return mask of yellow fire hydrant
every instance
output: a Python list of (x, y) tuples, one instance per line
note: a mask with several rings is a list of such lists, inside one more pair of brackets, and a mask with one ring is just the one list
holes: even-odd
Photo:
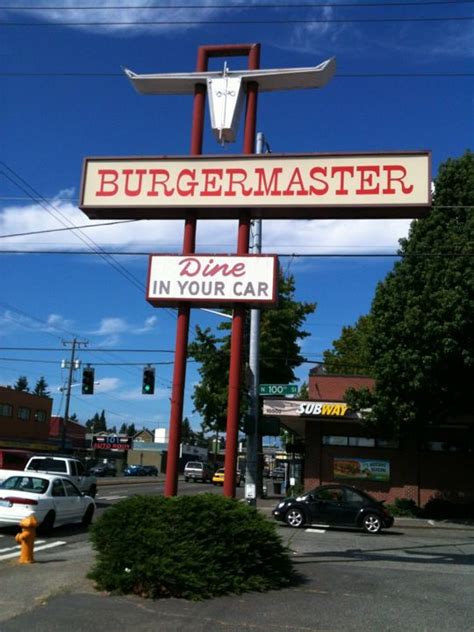
[(17, 543), (21, 545), (19, 564), (29, 564), (34, 563), (34, 543), (36, 535), (36, 529), (38, 525), (37, 519), (33, 515), (25, 517), (20, 523), (20, 527), (22, 528), (22, 532), (17, 534), (15, 537)]

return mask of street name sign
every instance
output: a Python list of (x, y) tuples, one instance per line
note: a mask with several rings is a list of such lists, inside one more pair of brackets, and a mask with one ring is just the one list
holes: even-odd
[(241, 303), (262, 307), (275, 305), (278, 299), (278, 258), (272, 255), (193, 255), (151, 255), (149, 259), (149, 267), (147, 289), (147, 301), (156, 306), (175, 306), (183, 302), (192, 302), (193, 306), (223, 306)]
[(192, 211), (196, 218), (237, 219), (245, 208), (252, 217), (268, 219), (332, 219), (411, 218), (426, 215), (431, 203), (431, 154), (426, 151), (413, 152), (334, 154), (279, 154), (209, 156), (116, 158), (110, 157), (86, 158), (83, 167), (80, 207), (90, 219), (183, 219)]
[(260, 384), (259, 389), (259, 396), (279, 396), (294, 395), (298, 393), (298, 386), (291, 384)]

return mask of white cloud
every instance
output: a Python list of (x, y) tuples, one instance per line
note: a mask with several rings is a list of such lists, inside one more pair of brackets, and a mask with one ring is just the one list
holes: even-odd
[[(79, 8), (77, 0), (63, 0), (61, 4), (62, 10), (51, 8), (52, 4), (49, 0), (36, 0), (33, 10), (27, 12), (28, 17), (58, 24), (77, 23), (69, 28), (81, 30), (119, 35), (158, 31), (169, 35), (179, 31), (201, 28), (199, 24), (192, 24), (192, 22), (210, 20), (223, 12), (212, 8), (212, 3), (208, 0), (200, 0), (200, 5), (205, 7), (197, 13), (193, 8), (182, 8), (169, 8), (157, 7), (155, 3), (143, 0), (136, 4), (144, 8), (132, 8), (129, 0), (102, 0), (97, 4), (97, 8), (86, 10)], [(25, 20), (25, 12), (15, 12), (15, 6), (8, 10), (15, 16), (19, 13)], [(179, 24), (179, 22), (191, 22), (191, 24)], [(166, 22), (162, 25), (152, 22)], [(141, 24), (130, 24), (134, 22)]]
[(97, 393), (104, 393), (112, 391), (116, 391), (120, 387), (121, 381), (120, 379), (112, 377), (104, 377), (99, 380), (95, 385), (94, 390)]
[(98, 328), (90, 332), (90, 335), (103, 336), (107, 337), (100, 343), (103, 346), (112, 347), (120, 342), (120, 334), (141, 335), (149, 332), (154, 329), (158, 322), (157, 315), (146, 318), (143, 325), (132, 325), (128, 323), (126, 319), (118, 317), (108, 317), (102, 319)]
[[(314, 220), (310, 221), (264, 220), (263, 225), (263, 243), (266, 250), (277, 250), (281, 252), (351, 252), (385, 250), (395, 250), (400, 237), (407, 236), (409, 220)], [(55, 203), (55, 208), (76, 225), (89, 225), (93, 227), (80, 233), (72, 230), (56, 233), (2, 239), (2, 249), (7, 250), (87, 250), (87, 246), (76, 235), (85, 236), (104, 249), (115, 249), (124, 251), (171, 252), (180, 253), (182, 244), (183, 222), (170, 220), (153, 220), (153, 230), (149, 230), (151, 220), (99, 227), (96, 222), (90, 220), (69, 201), (62, 200)], [(24, 206), (7, 206), (0, 213), (0, 234), (4, 235), (59, 228), (60, 224), (39, 205), (31, 204)], [(237, 221), (203, 220), (198, 222), (198, 249), (202, 252), (235, 252), (237, 238)], [(155, 324), (150, 318), (141, 326), (131, 326), (121, 319), (110, 318), (103, 320), (96, 334), (103, 335), (122, 333), (126, 330), (139, 334), (149, 330)]]

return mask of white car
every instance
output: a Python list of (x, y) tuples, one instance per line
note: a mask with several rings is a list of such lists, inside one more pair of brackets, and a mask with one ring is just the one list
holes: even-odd
[(53, 527), (65, 524), (78, 522), (86, 526), (90, 525), (95, 509), (95, 504), (92, 498), (83, 494), (74, 484), (71, 480), (64, 476), (35, 472), (20, 472), (10, 476), (0, 484), (0, 526), (18, 525), (23, 518), (33, 514), (44, 532), (50, 531)]

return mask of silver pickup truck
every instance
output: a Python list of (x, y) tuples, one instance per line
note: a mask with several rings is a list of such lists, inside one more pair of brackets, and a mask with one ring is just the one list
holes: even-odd
[(97, 491), (97, 481), (96, 477), (89, 474), (84, 465), (78, 458), (64, 456), (34, 455), (28, 462), (25, 467), (25, 471), (37, 471), (51, 473), (58, 473), (67, 475), (76, 485), (81, 491), (94, 498)]

